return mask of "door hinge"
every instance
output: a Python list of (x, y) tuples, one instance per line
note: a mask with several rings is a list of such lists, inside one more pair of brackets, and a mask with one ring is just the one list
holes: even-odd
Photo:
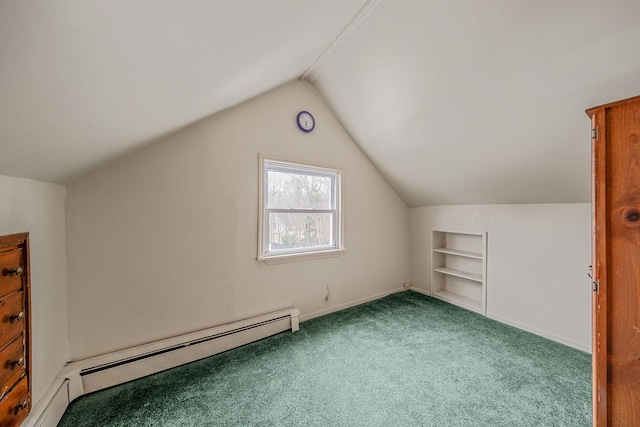
[(592, 129), (592, 138), (593, 140), (597, 140), (598, 138), (598, 128), (596, 125), (596, 127)]
[(592, 282), (592, 290), (597, 293), (599, 289), (599, 280), (597, 280)]

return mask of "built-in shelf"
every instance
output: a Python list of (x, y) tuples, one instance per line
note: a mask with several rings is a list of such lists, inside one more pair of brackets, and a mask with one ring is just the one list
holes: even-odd
[(478, 259), (483, 259), (483, 255), (482, 253), (460, 250), (453, 249), (447, 248), (434, 248), (433, 251), (436, 252), (466, 257)]
[(432, 296), (475, 312), (486, 315), (486, 233), (480, 233), (456, 231), (432, 230), (432, 271), (431, 292)]
[(443, 267), (434, 268), (434, 271), (439, 272), (444, 274), (474, 281), (482, 283), (483, 282), (483, 278), (481, 274), (472, 273), (455, 269)]

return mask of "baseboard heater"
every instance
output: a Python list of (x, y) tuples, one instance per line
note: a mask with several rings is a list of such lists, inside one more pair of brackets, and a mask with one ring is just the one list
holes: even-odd
[(299, 329), (299, 310), (294, 307), (278, 311), (184, 335), (151, 343), (93, 358), (71, 363), (67, 370), (68, 374), (75, 371), (76, 375), (70, 375), (70, 401), (82, 395), (146, 376), (219, 353), (288, 330), (294, 332)]

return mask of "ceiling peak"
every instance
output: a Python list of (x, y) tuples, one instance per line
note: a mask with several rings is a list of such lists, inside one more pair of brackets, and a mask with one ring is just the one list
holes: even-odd
[[(329, 60), (333, 53), (340, 49), (358, 28), (363, 28), (363, 32), (375, 22), (396, 0), (368, 0), (346, 25), (343, 29), (333, 41), (305, 72), (298, 78), (301, 80), (307, 80), (313, 83), (318, 78), (322, 71), (323, 64)], [(370, 25), (361, 25), (366, 22)]]

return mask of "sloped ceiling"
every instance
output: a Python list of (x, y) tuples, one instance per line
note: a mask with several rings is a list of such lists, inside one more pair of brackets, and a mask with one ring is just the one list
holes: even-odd
[(145, 0), (127, 1), (81, 0), (32, 1), (8, 0), (0, 3), (0, 174), (65, 184), (118, 156), (199, 119), (250, 98), (287, 81), (301, 76), (314, 83), (352, 136), (409, 206), (448, 204), (588, 202), (590, 198), (590, 137), (585, 108), (640, 94), (640, 2), (636, 0), (352, 0), (269, 0), (199, 1)]
[(309, 74), (348, 130), (408, 205), (590, 202), (590, 126), (585, 108), (640, 94), (640, 0), (595, 1), (591, 0), (496, 0), (484, 1), (450, 0), (408, 1), (378, 1), (376, 5), (331, 56)]
[(60, 183), (66, 183), (109, 160), (176, 129), (298, 77), (318, 58), (364, 4), (366, 0), (211, 0), (1, 0), (0, 8), (0, 174)]

